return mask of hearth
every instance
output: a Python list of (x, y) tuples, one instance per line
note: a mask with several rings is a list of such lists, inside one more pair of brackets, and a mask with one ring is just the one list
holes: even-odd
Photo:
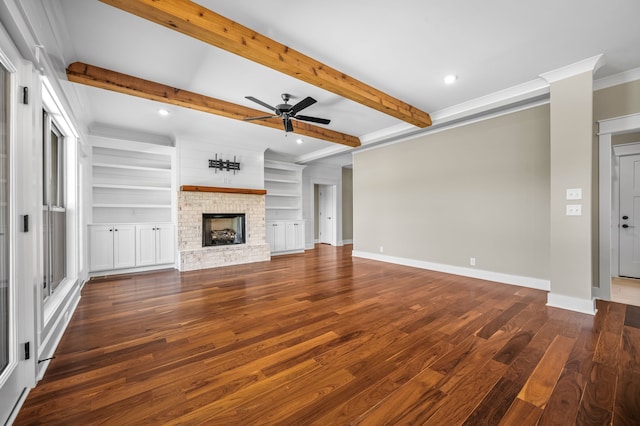
[(202, 216), (202, 247), (212, 246), (245, 244), (245, 213), (232, 214), (226, 213), (204, 213)]

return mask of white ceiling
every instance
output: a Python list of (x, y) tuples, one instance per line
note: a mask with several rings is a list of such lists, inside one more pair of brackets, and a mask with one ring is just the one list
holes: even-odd
[[(521, 84), (539, 80), (539, 75), (603, 53), (606, 63), (596, 74), (598, 78), (640, 68), (640, 2), (636, 0), (540, 0), (532, 3), (509, 0), (462, 0), (438, 1), (416, 0), (338, 0), (312, 1), (198, 0), (199, 4), (324, 63), (437, 117), (438, 111)], [(47, 20), (33, 16), (32, 27), (64, 80), (64, 66), (79, 61), (254, 108), (263, 108), (243, 98), (249, 94), (272, 105), (280, 103), (280, 93), (290, 93), (299, 99), (310, 96), (319, 101), (302, 114), (332, 119), (328, 128), (370, 140), (372, 135), (416, 130), (399, 120), (112, 7), (94, 0), (23, 0), (25, 10), (35, 12), (43, 4)], [(177, 140), (188, 138), (258, 150), (268, 149), (300, 160), (321, 151), (351, 150), (343, 146), (305, 137), (303, 145), (295, 143), (297, 136), (261, 126), (76, 84), (62, 83), (68, 98), (77, 100), (75, 114), (82, 126), (161, 135)], [(454, 85), (446, 86), (442, 79), (449, 73), (460, 77)], [(165, 118), (156, 113), (162, 107), (172, 112)]]

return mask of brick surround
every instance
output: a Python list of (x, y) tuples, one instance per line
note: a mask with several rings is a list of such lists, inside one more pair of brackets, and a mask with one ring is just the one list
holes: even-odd
[[(179, 191), (178, 196), (178, 248), (179, 256), (178, 267), (180, 271), (187, 271), (270, 260), (270, 249), (265, 238), (265, 195), (232, 193)], [(246, 244), (222, 246), (202, 247), (202, 213), (246, 213)]]

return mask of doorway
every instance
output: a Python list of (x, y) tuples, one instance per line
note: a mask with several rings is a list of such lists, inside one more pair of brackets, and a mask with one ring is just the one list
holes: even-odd
[(323, 185), (317, 184), (316, 186), (317, 200), (316, 207), (317, 237), (318, 243), (324, 244), (337, 245), (336, 234), (336, 185)]
[[(632, 212), (621, 212), (631, 207), (628, 200), (621, 203), (621, 178), (620, 173), (628, 173), (623, 170), (635, 167), (633, 159), (625, 160), (625, 164), (620, 171), (620, 161), (627, 156), (631, 157), (640, 154), (638, 144), (623, 142), (634, 142), (629, 140), (622, 142), (613, 138), (629, 137), (631, 133), (640, 131), (640, 113), (631, 115), (598, 121), (599, 129), (598, 137), (599, 155), (599, 208), (598, 212), (599, 230), (599, 273), (598, 286), (593, 288), (593, 296), (605, 300), (612, 300), (619, 299), (621, 290), (621, 284), (636, 284), (636, 278), (620, 279), (621, 271), (621, 249), (628, 260), (622, 259), (623, 268), (621, 272), (633, 275), (633, 270), (626, 269), (634, 263), (634, 255), (627, 253), (630, 247), (635, 251), (633, 230), (635, 231)], [(631, 294), (624, 303), (640, 305), (640, 291)], [(633, 195), (634, 189), (627, 188), (624, 192)], [(627, 183), (622, 186), (636, 185), (634, 183)], [(623, 237), (622, 247), (620, 241)], [(627, 215), (627, 219), (622, 218)]]
[[(622, 277), (635, 278), (640, 278), (640, 154), (621, 156), (618, 161), (619, 191), (618, 210), (619, 224), (618, 228), (619, 248), (618, 262), (619, 268), (618, 275)], [(637, 148), (640, 152), (640, 144)]]
[[(611, 300), (622, 303), (640, 305), (640, 143), (614, 145), (613, 184), (612, 216), (614, 220), (614, 226), (612, 230), (613, 240), (617, 242), (617, 270), (612, 269), (611, 290)], [(612, 261), (616, 262), (615, 255)]]

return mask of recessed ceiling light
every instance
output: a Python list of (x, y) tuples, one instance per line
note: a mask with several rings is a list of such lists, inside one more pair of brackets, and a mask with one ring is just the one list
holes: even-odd
[(167, 116), (169, 115), (169, 111), (165, 109), (160, 109), (158, 112), (159, 115), (162, 116)]
[(299, 144), (302, 144), (303, 142), (303, 140), (299, 138), (300, 139), (298, 139), (295, 141)]
[(445, 84), (449, 84), (448, 85), (452, 84), (457, 80), (457, 76), (455, 75), (446, 75), (444, 79)]

